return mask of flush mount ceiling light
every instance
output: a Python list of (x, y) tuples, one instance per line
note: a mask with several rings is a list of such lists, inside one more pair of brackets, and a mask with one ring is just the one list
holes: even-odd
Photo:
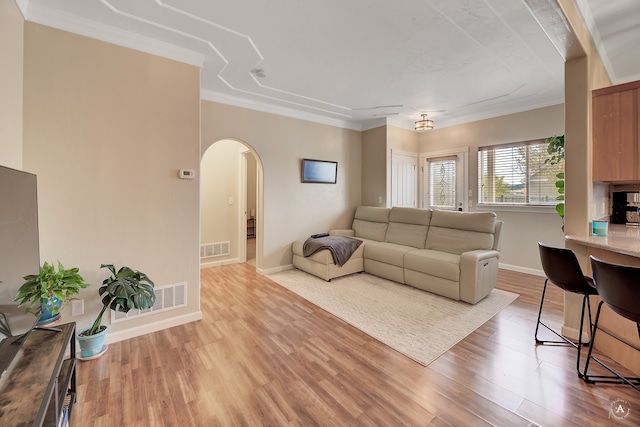
[(428, 114), (421, 114), (422, 119), (415, 122), (415, 131), (422, 132), (422, 131), (431, 130), (433, 129), (433, 121), (429, 119), (426, 119), (427, 115)]

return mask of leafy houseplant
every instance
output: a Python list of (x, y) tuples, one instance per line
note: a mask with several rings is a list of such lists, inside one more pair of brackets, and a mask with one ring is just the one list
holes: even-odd
[(100, 268), (106, 268), (111, 272), (110, 276), (103, 280), (98, 292), (102, 299), (103, 306), (92, 326), (79, 332), (77, 337), (81, 351), (81, 357), (86, 359), (98, 357), (103, 354), (107, 348), (104, 344), (105, 336), (108, 330), (107, 326), (101, 324), (104, 313), (108, 308), (126, 313), (133, 308), (138, 309), (144, 309), (151, 308), (155, 302), (154, 284), (146, 274), (125, 266), (118, 270), (111, 264), (102, 264)]
[[(545, 160), (545, 164), (555, 165), (564, 160), (565, 153), (564, 146), (564, 135), (548, 137), (545, 141), (548, 145), (546, 150), (550, 157)], [(555, 208), (557, 212), (563, 220), (562, 230), (564, 231), (564, 210), (565, 206), (564, 202), (565, 198), (565, 173), (563, 171), (556, 174), (556, 180), (555, 185), (559, 194), (556, 199), (559, 201)]]
[(95, 335), (107, 326), (101, 325), (103, 315), (108, 308), (126, 313), (133, 308), (138, 309), (147, 309), (152, 307), (155, 302), (154, 284), (147, 275), (139, 271), (123, 266), (118, 270), (111, 264), (102, 264), (100, 268), (106, 268), (111, 272), (111, 276), (105, 279), (98, 291), (102, 299), (103, 306), (92, 326), (83, 335)]
[(19, 306), (30, 304), (26, 307), (25, 312), (30, 312), (37, 304), (41, 304), (36, 309), (34, 313), (42, 322), (55, 317), (59, 314), (60, 309), (73, 299), (73, 295), (77, 295), (81, 289), (88, 286), (80, 274), (78, 268), (65, 269), (63, 265), (58, 261), (57, 269), (53, 264), (45, 262), (39, 269), (39, 274), (35, 275), (28, 275), (24, 277), (25, 282), (20, 288), (13, 300), (19, 302)]

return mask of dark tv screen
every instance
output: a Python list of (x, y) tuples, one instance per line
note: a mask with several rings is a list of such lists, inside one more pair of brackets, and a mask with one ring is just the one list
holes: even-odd
[(309, 159), (302, 159), (302, 183), (328, 183), (335, 184), (337, 181), (337, 162), (333, 161), (329, 161)]
[(24, 308), (18, 308), (13, 298), (24, 281), (23, 277), (30, 274), (39, 274), (39, 247), (37, 190), (36, 175), (2, 166), (0, 166), (0, 378), (4, 374), (19, 350), (29, 331), (34, 327), (37, 320), (33, 314), (24, 312)]

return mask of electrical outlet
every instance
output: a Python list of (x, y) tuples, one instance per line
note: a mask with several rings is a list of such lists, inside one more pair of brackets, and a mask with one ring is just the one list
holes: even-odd
[(83, 299), (79, 299), (77, 300), (72, 300), (72, 316), (78, 316), (84, 314), (84, 301)]

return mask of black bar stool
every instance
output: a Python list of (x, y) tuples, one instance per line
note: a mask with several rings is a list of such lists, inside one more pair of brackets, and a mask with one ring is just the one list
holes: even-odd
[[(620, 265), (606, 262), (590, 256), (595, 285), (602, 300), (599, 304), (592, 330), (591, 342), (585, 366), (584, 381), (591, 383), (601, 382), (608, 383), (625, 383), (640, 391), (640, 378), (634, 377), (626, 377), (621, 374), (592, 355), (597, 330), (600, 330), (635, 350), (640, 351), (637, 346), (624, 340), (599, 326), (599, 321), (603, 303), (611, 308), (615, 313), (636, 323), (640, 339), (640, 267)], [(594, 360), (613, 374), (613, 376), (595, 375), (588, 375), (589, 360)]]
[[(552, 344), (571, 345), (577, 349), (576, 370), (579, 378), (583, 378), (585, 374), (580, 371), (580, 348), (588, 343), (582, 343), (585, 307), (589, 316), (589, 327), (591, 328), (592, 322), (589, 296), (599, 294), (592, 279), (584, 275), (573, 250), (565, 248), (559, 248), (548, 246), (538, 241), (541, 263), (546, 276), (538, 316), (535, 332), (536, 344)], [(583, 296), (578, 344), (569, 340), (543, 322), (541, 318), (548, 281), (567, 292), (579, 294)], [(539, 325), (541, 325), (563, 340), (561, 341), (539, 340), (538, 335)]]

